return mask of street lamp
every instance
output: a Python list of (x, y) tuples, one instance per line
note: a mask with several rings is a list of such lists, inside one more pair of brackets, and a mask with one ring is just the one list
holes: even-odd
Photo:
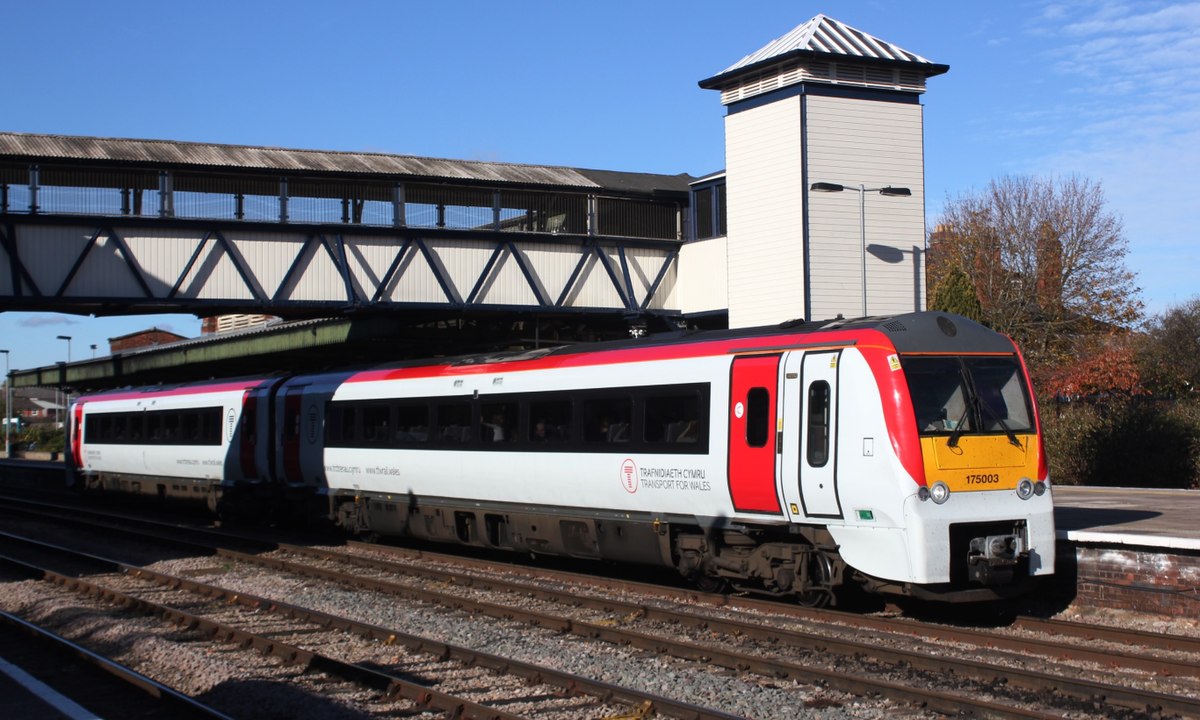
[[(71, 361), (71, 344), (72, 336), (60, 335), (56, 338), (67, 342), (67, 364), (69, 365)], [(59, 377), (60, 387), (64, 384), (65, 378), (66, 368), (64, 367)], [(63, 403), (65, 410), (69, 403), (69, 391), (66, 391)]]
[(5, 377), (5, 415), (4, 420), (5, 458), (11, 458), (10, 425), (11, 425), (12, 411), (11, 374), (9, 364), (9, 359), (10, 351), (6, 349), (0, 349), (0, 353), (4, 353), (6, 366)]
[(840, 192), (844, 190), (858, 190), (860, 198), (859, 208), (860, 230), (861, 278), (862, 286), (862, 316), (867, 317), (866, 243), (865, 232), (865, 195), (869, 192), (877, 192), (881, 195), (892, 197), (907, 197), (912, 195), (910, 188), (888, 186), (876, 188), (869, 188), (861, 183), (857, 186), (826, 182), (815, 182), (809, 187), (813, 192)]

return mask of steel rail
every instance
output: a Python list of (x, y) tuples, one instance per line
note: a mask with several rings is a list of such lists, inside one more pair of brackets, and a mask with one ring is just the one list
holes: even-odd
[[(737, 716), (660, 696), (520, 661), (342, 617), (268, 598), (261, 597), (159, 572), (44, 542), (0, 532), (0, 538), (24, 543), (42, 549), (82, 558), (132, 577), (147, 580), (167, 589), (186, 591), (209, 598), (221, 599), (250, 608), (312, 623), (331, 630), (348, 631), (367, 639), (390, 645), (401, 644), (415, 651), (453, 660), (471, 666), (479, 666), (502, 674), (513, 675), (534, 683), (554, 685), (573, 695), (589, 696), (606, 703), (619, 703), (683, 720), (739, 720)], [(321, 657), (294, 647), (291, 654), (286, 653), (281, 657), (317, 658)], [(35, 567), (0, 554), (0, 559), (29, 568)], [(36, 568), (42, 572), (54, 572)]]
[[(1200, 677), (1200, 664), (1157, 657), (1140, 653), (1103, 650), (1030, 638), (1023, 638), (975, 628), (954, 627), (904, 618), (880, 618), (828, 609), (812, 609), (766, 600), (679, 589), (633, 581), (605, 579), (591, 575), (539, 568), (537, 577), (554, 577), (566, 582), (602, 583), (642, 593), (739, 610), (745, 609), (826, 624), (839, 623), (861, 629), (973, 644), (983, 647), (1093, 663), (1110, 667), (1127, 667), (1166, 676)], [(1200, 654), (1200, 639), (1091, 624), (1020, 617), (1013, 626), (1032, 631), (1090, 641), (1097, 639), (1115, 643)], [(125, 521), (166, 529), (170, 533), (186, 532), (208, 538), (200, 543), (161, 533), (156, 536), (161, 540), (192, 548), (212, 549), (225, 542), (249, 543), (258, 548), (289, 548), (298, 553), (312, 553), (309, 549), (236, 533), (176, 525), (127, 515), (85, 510), (89, 514), (102, 518), (117, 517)], [(468, 557), (353, 541), (346, 541), (348, 546), (412, 557), (451, 562), (494, 572), (494, 563), (481, 562)], [(76, 523), (90, 523), (78, 515), (79, 509), (71, 508), (73, 515), (61, 515), (30, 507), (27, 511)], [(490, 580), (490, 588), (527, 592), (529, 587), (502, 580)], [(120, 527), (101, 519), (90, 524), (110, 530), (142, 534), (147, 532)], [(451, 581), (483, 588), (484, 579), (456, 575)], [(61, 506), (22, 499), (0, 497), (27, 504), (68, 509)], [(397, 565), (387, 569), (412, 575), (419, 570)], [(355, 562), (366, 565), (376, 561), (356, 557)], [(582, 600), (579, 596), (570, 595), (574, 602)]]
[(151, 697), (181, 720), (233, 720), (231, 717), (169, 686), (154, 680), (122, 664), (116, 662), (35, 624), (7, 612), (0, 611), (0, 622), (50, 649), (56, 657), (68, 657), (96, 668), (110, 675), (119, 681)]
[[(654, 621), (672, 622), (729, 635), (800, 647), (816, 652), (832, 652), (851, 658), (865, 657), (901, 666), (906, 665), (937, 673), (953, 673), (987, 683), (1005, 683), (1036, 692), (1052, 691), (1090, 703), (1101, 697), (1106, 702), (1138, 710), (1157, 708), (1200, 718), (1200, 701), (1056, 675), (965, 659), (944, 659), (920, 652), (885, 648), (876, 643), (840, 639), (800, 631), (761, 626), (753, 623), (714, 618), (611, 599), (585, 599), (573, 594), (548, 592), (567, 604), (577, 604)], [(517, 620), (541, 627), (693, 658), (707, 656), (728, 668), (745, 669), (748, 662), (766, 675), (804, 679), (795, 673), (815, 670), (782, 660), (763, 660), (755, 656), (718, 651), (711, 648), (558, 617), (496, 604), (470, 600), (458, 595), (356, 576), (276, 559), (248, 555), (234, 551), (217, 550), (221, 557), (442, 605), (499, 618)], [(449, 574), (422, 569), (420, 577), (455, 582)], [(522, 585), (518, 591), (531, 596), (543, 591)], [(326, 552), (292, 546), (284, 549), (318, 554)], [(356, 558), (334, 553), (333, 561), (352, 561)]]
[[(847, 628), (831, 624), (838, 621), (855, 629), (866, 629), (921, 638), (973, 644), (982, 647), (1094, 663), (1111, 667), (1126, 667), (1166, 676), (1200, 677), (1200, 664), (1136, 653), (1094, 649), (1032, 638), (1022, 638), (979, 629), (951, 627), (899, 618), (878, 618), (824, 609), (818, 610), (744, 598), (729, 598), (730, 602), (713, 603), (723, 607), (754, 610), (822, 624), (841, 631)], [(535, 593), (552, 601), (563, 601), (605, 609), (599, 603), (615, 604), (619, 602), (533, 587), (510, 580), (455, 575), (450, 581), (464, 586), (524, 593)], [(378, 570), (413, 575), (426, 573), (420, 568), (282, 543), (279, 549), (302, 555), (345, 560)], [(620, 588), (651, 592), (664, 590), (657, 586), (617, 581)], [(705, 594), (689, 591), (672, 592), (668, 589), (667, 597), (705, 600)], [(1165, 648), (1188, 650), (1200, 653), (1200, 638), (1193, 643), (1184, 638), (1179, 647)], [(1084, 638), (1110, 639), (1088, 626)], [(1072, 623), (1049, 623), (1049, 628), (1063, 628), (1059, 634), (1066, 634)], [(1117, 630), (1113, 636), (1125, 638), (1136, 631)], [(1157, 634), (1141, 633), (1148, 642), (1162, 639)], [(639, 610), (641, 604), (625, 603), (627, 611)], [(1025, 629), (1037, 631), (1039, 627), (1031, 622)], [(377, 545), (361, 544), (364, 548), (378, 549)]]
[[(521, 716), (481, 705), (419, 684), (396, 675), (361, 665), (345, 662), (274, 639), (252, 633), (180, 610), (129, 595), (88, 580), (67, 576), (0, 553), (0, 561), (39, 575), (45, 580), (83, 595), (100, 599), (130, 611), (157, 617), (187, 629), (203, 633), (218, 641), (253, 649), (263, 654), (277, 657), (287, 663), (326, 673), (383, 692), (388, 698), (404, 698), (421, 707), (449, 713), (452, 717), (470, 720), (527, 720)], [(106, 566), (114, 566), (119, 570), (136, 568), (85, 553), (34, 541), (38, 545), (88, 558)], [(0, 533), (5, 538), (19, 541), (23, 539), (7, 533)]]
[[(952, 627), (905, 618), (882, 618), (824, 608), (814, 609), (783, 604), (777, 601), (674, 588), (668, 586), (600, 577), (592, 574), (537, 568), (536, 575), (541, 578), (555, 578), (565, 582), (616, 585), (639, 593), (739, 610), (744, 609), (775, 614), (786, 614), (805, 621), (832, 622), (892, 633), (900, 630), (916, 635), (1024, 652), (1037, 651), (1033, 645), (1042, 641), (1015, 638), (992, 631), (974, 628)], [(1200, 654), (1200, 637), (1189, 637), (1086, 623), (1019, 616), (1011, 627), (1088, 641), (1101, 640), (1121, 644)], [(276, 539), (267, 540), (250, 534), (183, 526), (159, 520), (8, 496), (0, 496), (0, 501), (26, 505), (29, 512), (51, 515), (75, 522), (84, 522), (79, 513), (162, 528), (174, 533), (187, 532), (207, 539), (204, 543), (248, 543), (263, 549), (272, 549), (280, 545)], [(460, 555), (349, 540), (344, 545), (410, 557), (454, 563), (494, 573), (496, 563)], [(1129, 658), (1129, 666), (1165, 675), (1194, 675), (1197, 666), (1178, 667), (1150, 656), (1127, 655), (1121, 657), (1119, 665)], [(1110, 665), (1113, 661), (1094, 657), (1095, 651), (1077, 646), (1060, 646), (1046, 652), (1059, 656)], [(192, 546), (198, 544), (163, 535), (164, 541), (179, 542)], [(56, 508), (72, 514), (55, 516), (44, 508)], [(525, 570), (521, 565), (505, 565), (509, 570)], [(3, 509), (25, 510), (11, 505)], [(121, 530), (117, 526), (105, 525), (108, 529)], [(1113, 653), (1103, 653), (1112, 659)]]
[[(971, 669), (972, 676), (990, 681), (1000, 679), (1007, 682), (1021, 681), (1023, 686), (1036, 690), (1055, 689), (1088, 701), (1100, 696), (1105, 697), (1107, 701), (1139, 709), (1150, 707), (1167, 707), (1179, 699), (1167, 695), (1131, 690), (1109, 685), (1076, 682), (1060, 677), (992, 665), (962, 661), (954, 661), (930, 668), (938, 671)], [(785, 640), (826, 650), (837, 645), (847, 655), (866, 655), (877, 657), (892, 653), (890, 662), (911, 664), (920, 667), (929, 667), (930, 657), (918, 654), (903, 656), (910, 651), (885, 651), (875, 644), (844, 641), (792, 631), (766, 628), (750, 624), (701, 618), (682, 620), (677, 617), (659, 617), (664, 611), (645, 606), (608, 600), (596, 600), (600, 607), (672, 621), (698, 623), (709, 628), (722, 627), (727, 632), (759, 637), (771, 641)], [(855, 623), (864, 619), (877, 623), (880, 629), (896, 633), (896, 623), (909, 625), (913, 634), (958, 639), (947, 634), (939, 635), (929, 632), (953, 633), (959, 630), (909, 621), (884, 620), (828, 611), (811, 611), (801, 608), (791, 608), (803, 614), (810, 613), (815, 618), (827, 621), (833, 616), (837, 619), (847, 619)], [(395, 572), (419, 573), (414, 569), (380, 561), (372, 561), (325, 551), (315, 551), (297, 546), (281, 546), (290, 551), (306, 554), (324, 554), (326, 560), (344, 561), (348, 560), (365, 565), (381, 563), (376, 569)], [(297, 566), (288, 567), (274, 565), (277, 561), (269, 561), (226, 550), (217, 550), (221, 554), (231, 558), (259, 564), (271, 564), (275, 567), (303, 574), (314, 574), (316, 569)], [(533, 590), (527, 586), (502, 581), (487, 581), (493, 587), (529, 594)], [(1007, 641), (1013, 639), (992, 633), (969, 632), (986, 636), (979, 643), (986, 646), (996, 641)], [(512, 608), (493, 606), (490, 615), (507, 617)], [(1200, 705), (1190, 702), (1176, 711), (1197, 714)], [(325, 578), (361, 585), (366, 581), (362, 578), (343, 577)], [(373, 588), (392, 593), (397, 589), (412, 590), (390, 583), (384, 583), (387, 587)], [(782, 607), (777, 604), (761, 603), (760, 608), (778, 613)], [(463, 583), (485, 588), (485, 583), (477, 579), (470, 579)], [(1042, 643), (1053, 648), (1051, 655), (1062, 655), (1064, 648)], [(703, 594), (685, 591), (685, 596), (704, 599)], [(567, 596), (572, 604), (580, 604), (580, 596)], [(744, 605), (759, 602), (739, 599), (736, 604)], [(1111, 653), (1098, 653), (1104, 658), (1111, 664)], [(544, 626), (546, 622), (529, 619), (525, 621)], [(446, 604), (446, 601), (430, 597), (428, 601)], [(451, 604), (462, 600), (456, 596), (449, 600)], [(427, 577), (447, 578), (443, 573)], [(646, 586), (661, 592), (663, 588), (656, 586)], [(576, 574), (560, 573), (577, 579)], [(1164, 671), (1159, 660), (1157, 671)], [(423, 556), (439, 555), (431, 553), (419, 553)], [(378, 550), (381, 546), (369, 545), (370, 548)], [(1026, 645), (1012, 645), (1018, 650)], [(1189, 671), (1188, 675), (1195, 666), (1186, 666)], [(483, 611), (482, 605), (476, 611)], [(545, 574), (555, 574), (554, 570)]]
[[(1010, 702), (985, 701), (966, 694), (916, 688), (905, 684), (871, 677), (809, 667), (779, 658), (768, 658), (577, 621), (501, 606), (472, 601), (456, 596), (363, 579), (274, 559), (218, 549), (218, 556), (274, 569), (291, 568), (299, 575), (333, 580), (354, 587), (389, 586), (408, 590), (406, 596), (470, 612), (519, 621), (556, 631), (741, 671), (746, 671), (770, 677), (792, 679), (835, 688), (860, 696), (881, 696), (951, 715), (967, 712), (979, 717), (1048, 720), (1060, 715), (1012, 707)], [(164, 575), (146, 569), (48, 543), (0, 532), (0, 537), (44, 549), (89, 559), (108, 568), (149, 579), (161, 575), (170, 587), (202, 587), (203, 583)], [(94, 591), (104, 598), (155, 614), (166, 613), (165, 618), (178, 617), (177, 622), (190, 628), (205, 629), (217, 624), (195, 616), (102, 588)], [(252, 645), (264, 652), (280, 653), (288, 661), (304, 663), (309, 653), (298, 648), (279, 649), (285, 644), (266, 639), (255, 641), (251, 635), (231, 628), (223, 639)], [(260, 598), (249, 598), (245, 594), (209, 586), (214, 594), (261, 609), (287, 607), (284, 602)], [(87, 593), (93, 584), (45, 570), (47, 578)], [(338, 629), (348, 629), (353, 621), (337, 617)], [(20, 561), (0, 554), (0, 559), (26, 565)]]
[[(586, 573), (540, 568), (531, 571), (525, 566), (510, 564), (505, 569), (541, 579), (554, 579), (564, 582), (617, 587), (652, 596), (737, 610), (751, 610), (824, 623), (835, 622), (864, 629), (896, 633), (899, 629), (910, 634), (949, 640), (959, 638), (984, 646), (1022, 651), (1032, 649), (1006, 643), (1040, 642), (1010, 637), (990, 630), (953, 627), (906, 618), (881, 618), (827, 608), (818, 609), (786, 604), (773, 600), (706, 592), (628, 580), (618, 580)], [(1018, 616), (1011, 627), (1089, 641), (1102, 640), (1120, 644), (1200, 654), (1200, 638), (1085, 623)], [(411, 548), (348, 540), (345, 546), (436, 562), (453, 563), (491, 573), (496, 572), (496, 563), (465, 556)], [(1145, 670), (1166, 675), (1192, 675), (1195, 665), (1175, 671), (1169, 663), (1157, 669), (1151, 665), (1159, 659), (1144, 655), (1147, 659)], [(1068, 646), (1056, 646), (1059, 657), (1073, 657)]]

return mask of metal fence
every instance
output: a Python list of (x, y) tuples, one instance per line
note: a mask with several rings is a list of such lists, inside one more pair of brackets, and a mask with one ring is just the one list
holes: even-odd
[(684, 240), (684, 204), (672, 201), (616, 197), (580, 192), (524, 191), (445, 184), (294, 178), (266, 175), (140, 170), (112, 170), (67, 166), (0, 164), (0, 214), (75, 215), (114, 217), (149, 217), (324, 225), (339, 224), (384, 227), (585, 235), (668, 240)]

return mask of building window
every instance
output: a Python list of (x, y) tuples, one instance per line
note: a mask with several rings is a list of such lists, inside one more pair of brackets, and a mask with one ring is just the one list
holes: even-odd
[(692, 203), (693, 239), (697, 240), (725, 236), (727, 231), (726, 214), (726, 186), (723, 180), (700, 187), (693, 188), (691, 197)]

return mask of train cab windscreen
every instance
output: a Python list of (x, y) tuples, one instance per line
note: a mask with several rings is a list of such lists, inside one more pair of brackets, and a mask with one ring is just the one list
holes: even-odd
[(1006, 434), (1012, 437), (1018, 434), (1034, 432), (1034, 423), (1029, 394), (1019, 362), (1015, 356), (980, 356), (968, 357), (940, 356), (902, 357), (901, 362), (906, 376), (916, 415), (919, 432), (923, 435), (949, 434), (953, 440), (964, 434)]

